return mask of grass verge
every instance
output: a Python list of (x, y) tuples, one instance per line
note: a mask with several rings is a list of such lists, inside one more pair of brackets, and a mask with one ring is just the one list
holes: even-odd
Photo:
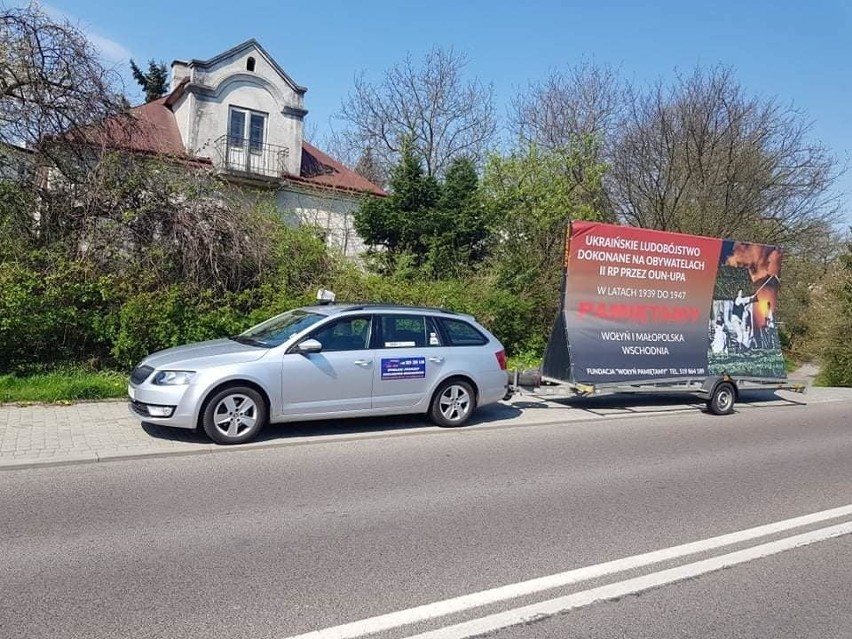
[(117, 398), (124, 396), (127, 391), (127, 377), (123, 374), (111, 371), (97, 371), (70, 369), (53, 371), (23, 376), (10, 374), (0, 375), (0, 403), (51, 403), (98, 399)]

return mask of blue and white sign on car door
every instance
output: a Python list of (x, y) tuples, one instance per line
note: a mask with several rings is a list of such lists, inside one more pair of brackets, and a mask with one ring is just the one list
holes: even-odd
[(405, 358), (381, 358), (381, 380), (406, 379), (425, 378), (426, 368), (425, 361), (425, 357), (409, 357)]

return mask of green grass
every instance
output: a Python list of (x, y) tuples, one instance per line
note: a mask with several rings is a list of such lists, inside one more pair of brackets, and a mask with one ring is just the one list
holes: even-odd
[(96, 371), (72, 369), (62, 369), (54, 371), (23, 376), (10, 374), (0, 375), (0, 403), (51, 403), (123, 397), (127, 391), (127, 375), (110, 371)]

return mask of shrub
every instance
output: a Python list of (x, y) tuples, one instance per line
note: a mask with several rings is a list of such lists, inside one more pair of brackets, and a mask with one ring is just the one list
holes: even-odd
[(41, 253), (30, 263), (5, 263), (0, 271), (0, 371), (24, 367), (44, 362), (99, 360), (108, 354), (108, 344), (104, 343), (98, 331), (100, 320), (107, 311), (107, 302), (100, 282), (89, 277), (83, 265)]
[[(536, 307), (533, 300), (518, 296), (500, 287), (494, 279), (486, 275), (460, 280), (417, 280), (399, 279), (364, 273), (351, 266), (342, 266), (332, 282), (332, 288), (341, 302), (367, 301), (377, 303), (396, 303), (437, 307), (473, 315), (502, 342), (511, 355), (525, 351), (543, 351), (553, 317), (549, 316), (549, 310)], [(554, 291), (552, 304), (558, 304), (558, 291)]]

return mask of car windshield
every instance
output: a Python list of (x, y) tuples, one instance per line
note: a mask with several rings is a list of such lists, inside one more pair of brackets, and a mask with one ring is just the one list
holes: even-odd
[(243, 332), (230, 338), (235, 341), (260, 347), (271, 348), (282, 344), (291, 337), (324, 318), (321, 314), (311, 313), (299, 310), (293, 310), (274, 317)]

